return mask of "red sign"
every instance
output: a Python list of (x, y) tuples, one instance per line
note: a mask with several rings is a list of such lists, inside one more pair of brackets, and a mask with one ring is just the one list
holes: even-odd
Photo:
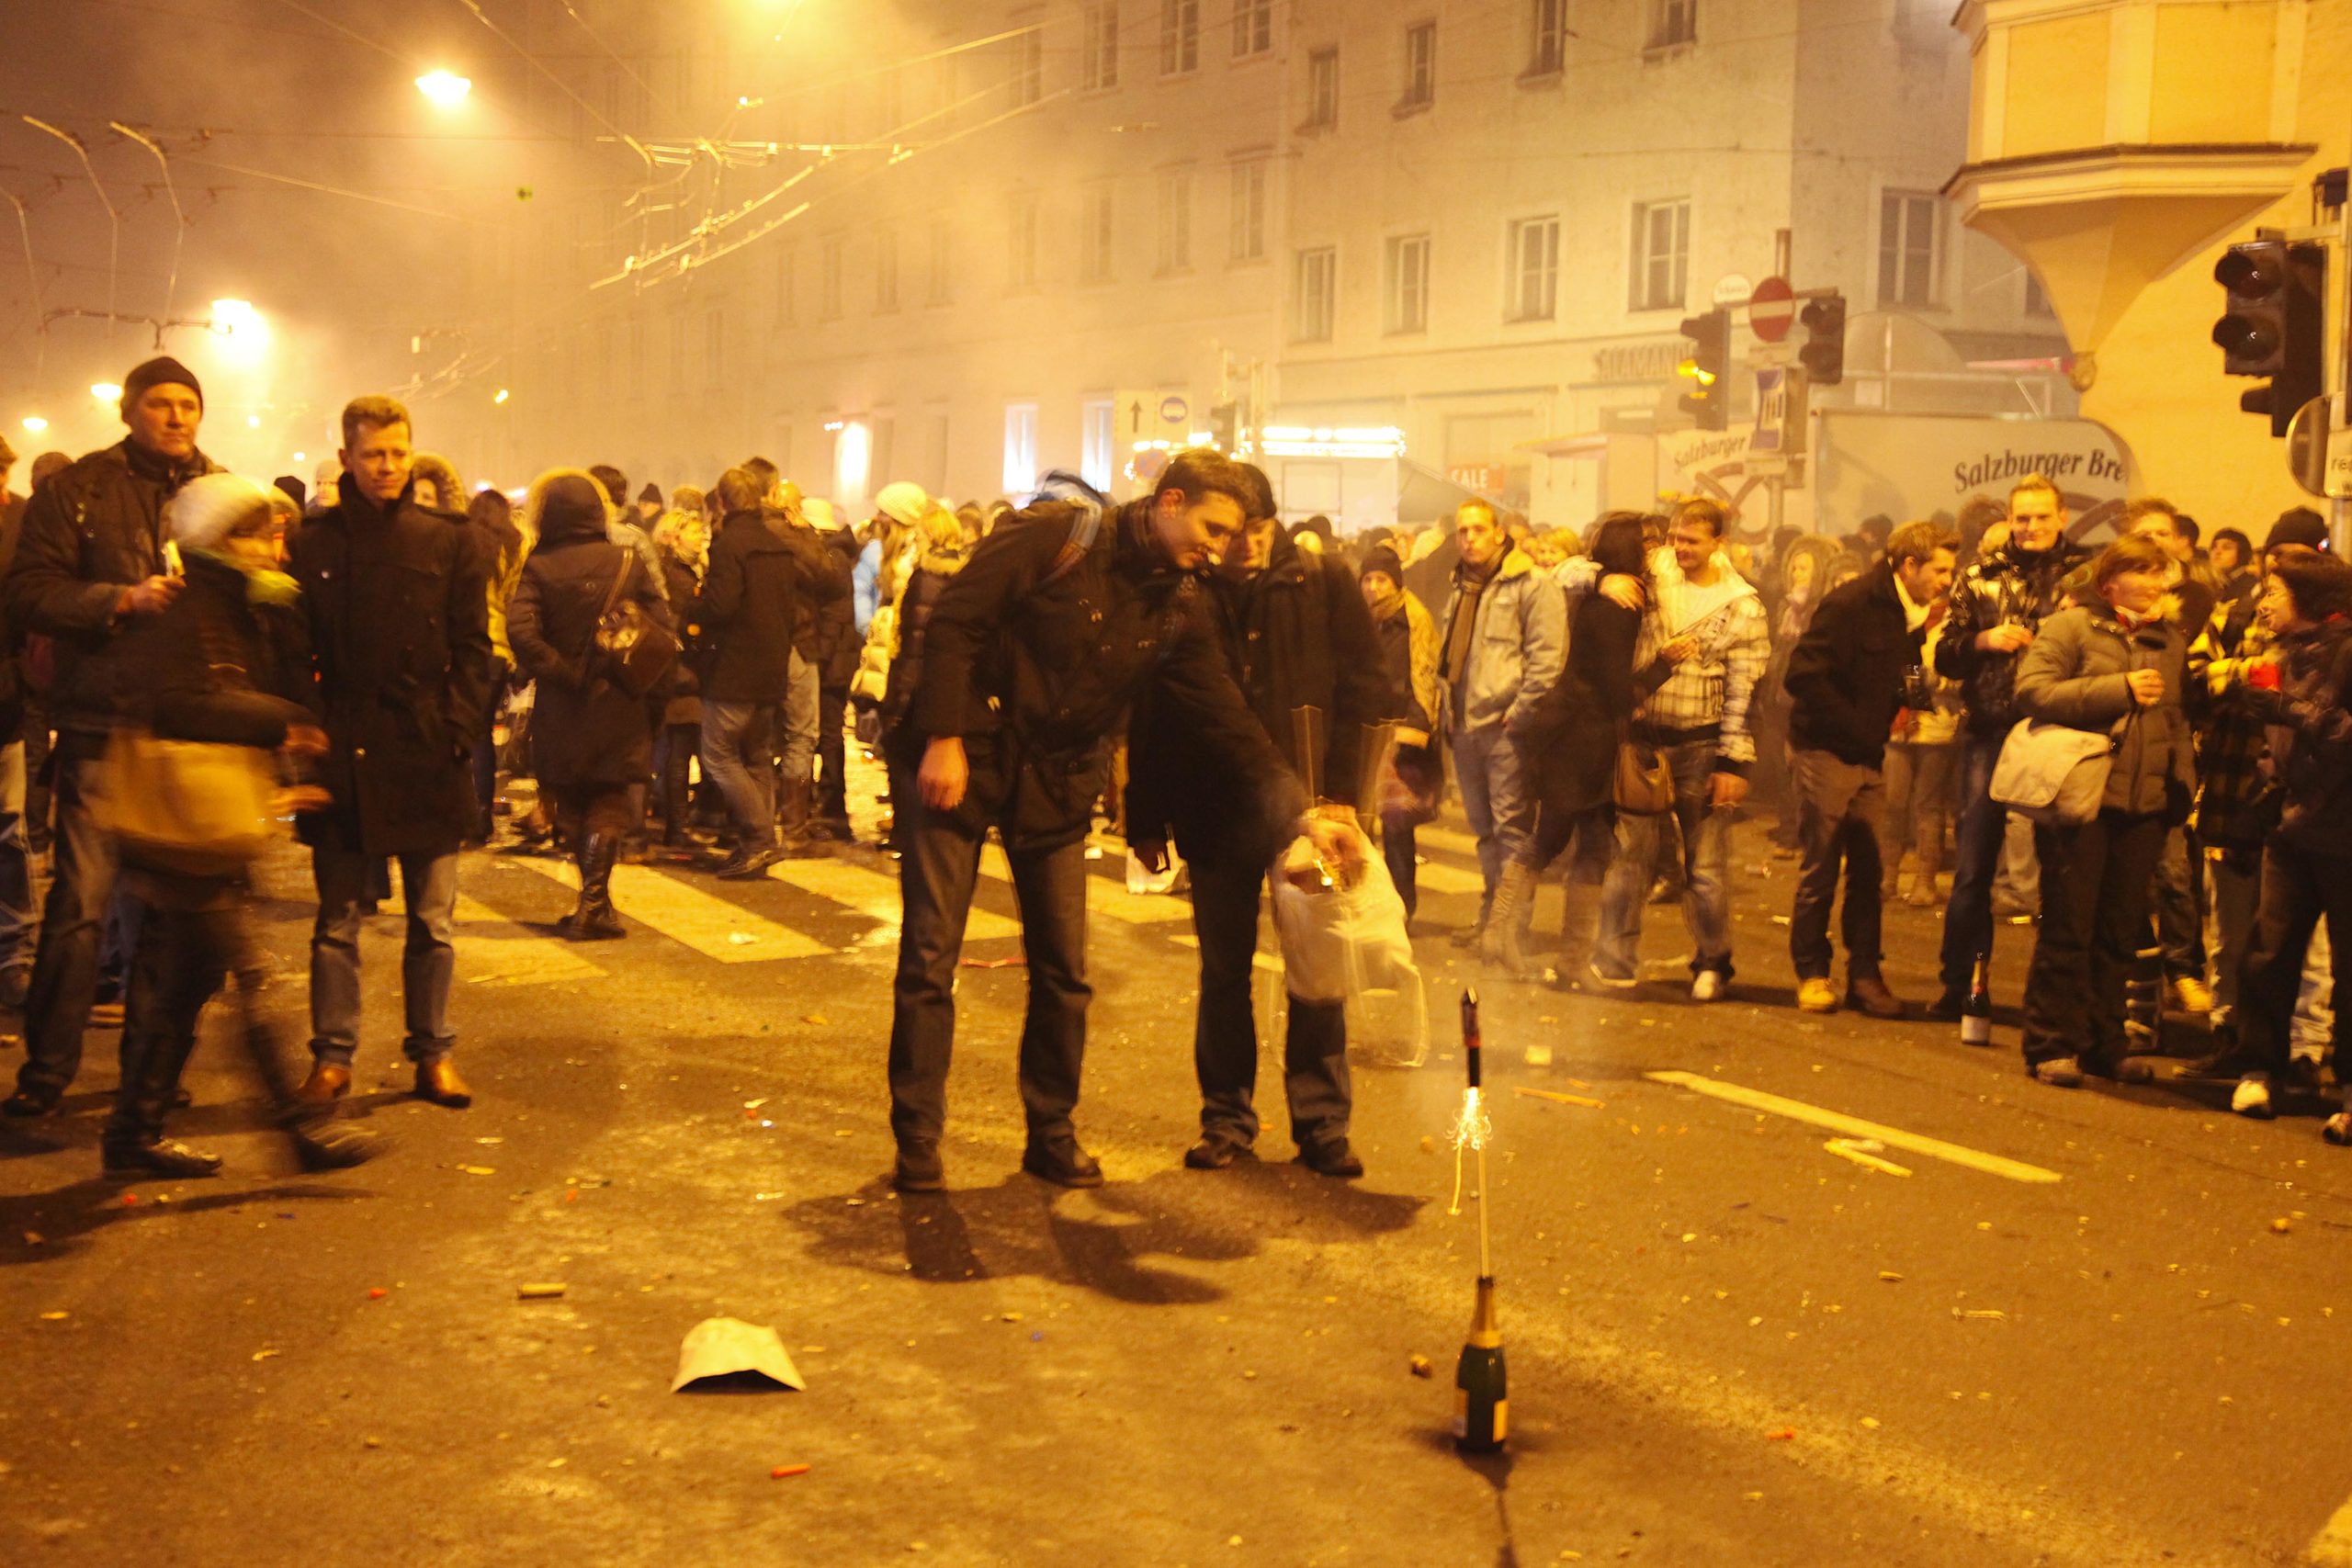
[(1755, 288), (1747, 305), (1750, 329), (1760, 341), (1777, 343), (1784, 340), (1795, 316), (1793, 290), (1786, 278), (1772, 276), (1765, 279)]

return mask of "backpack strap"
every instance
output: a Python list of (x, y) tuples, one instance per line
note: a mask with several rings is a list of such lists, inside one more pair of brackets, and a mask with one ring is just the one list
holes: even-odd
[(1080, 514), (1073, 523), (1069, 535), (1035, 587), (1041, 590), (1059, 581), (1078, 567), (1091, 550), (1099, 534), (1102, 521), (1101, 508), (1080, 503)]

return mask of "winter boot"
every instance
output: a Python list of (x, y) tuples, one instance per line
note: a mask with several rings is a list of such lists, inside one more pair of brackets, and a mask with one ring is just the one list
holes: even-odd
[(1515, 976), (1525, 971), (1523, 940), (1532, 919), (1537, 878), (1534, 867), (1515, 860), (1503, 867), (1479, 948), (1482, 960)]
[(159, 1032), (144, 1033), (100, 1143), (104, 1175), (116, 1178), (163, 1177), (172, 1179), (205, 1178), (216, 1175), (222, 1162), (220, 1156), (163, 1138), (164, 1121), (175, 1095), (181, 1074), (193, 1045), (193, 1038), (176, 1039)]
[(614, 910), (610, 895), (610, 881), (620, 847), (620, 838), (609, 832), (587, 834), (579, 855), (582, 886), (579, 908), (566, 923), (565, 936), (573, 941), (619, 940), (628, 934)]
[(1597, 942), (1600, 910), (1600, 889), (1599, 885), (1579, 883), (1572, 874), (1566, 884), (1561, 931), (1555, 956), (1545, 976), (1557, 989), (1572, 989), (1585, 974)]

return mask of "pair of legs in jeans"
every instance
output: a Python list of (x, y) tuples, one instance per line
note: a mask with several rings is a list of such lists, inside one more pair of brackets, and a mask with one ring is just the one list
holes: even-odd
[[(51, 1107), (77, 1077), (98, 972), (101, 930), (116, 888), (120, 865), (114, 842), (93, 822), (85, 793), (94, 781), (105, 744), (104, 736), (69, 730), (59, 735), (55, 757), (54, 808), (56, 816), (51, 872), (24, 1015), (27, 1057), (17, 1074), (18, 1094), (10, 1104), (21, 1113), (37, 1113)], [(126, 1029), (122, 1047), (127, 1069), (130, 1034)]]
[[(892, 1127), (902, 1151), (933, 1152), (944, 1131), (956, 1019), (954, 988), (985, 834), (960, 814), (932, 812), (913, 791), (894, 792), (901, 860), (902, 919), (888, 1062)], [(1083, 829), (1069, 842), (1050, 849), (1007, 850), (1026, 957), (1027, 1003), (1019, 1043), (1018, 1076), (1032, 1151), (1075, 1144), (1072, 1116), (1079, 1095), (1090, 990), (1085, 965), (1086, 897)]]
[(1849, 984), (1880, 978), (1882, 960), (1881, 855), (1877, 830), (1885, 802), (1883, 773), (1877, 769), (1847, 762), (1823, 750), (1799, 750), (1792, 757), (1792, 789), (1799, 809), (1801, 864), (1791, 924), (1791, 955), (1799, 982), (1829, 976), (1833, 956), (1828, 927), (1842, 870), (1845, 886), (1841, 927), (1847, 953)]
[(1494, 900), (1503, 867), (1520, 856), (1533, 826), (1534, 806), (1527, 790), (1525, 771), (1519, 750), (1498, 722), (1450, 734), (1457, 783), (1469, 825), (1476, 837), (1483, 883), (1479, 924), (1483, 927)]
[[(1674, 779), (1673, 819), (1679, 832), (1685, 920), (1694, 947), (1692, 975), (1713, 971), (1727, 982), (1733, 974), (1729, 876), (1733, 810), (1714, 808), (1711, 794), (1720, 745), (1710, 739), (1661, 747)], [(1668, 819), (1665, 814), (1643, 816), (1621, 811), (1616, 814), (1615, 848), (1603, 886), (1593, 966), (1606, 980), (1636, 979), (1643, 912)]]
[(2124, 991), (2148, 930), (2150, 887), (2167, 832), (2162, 816), (2104, 810), (2087, 824), (2038, 827), (2035, 839), (2041, 869), (2041, 912), (2025, 993), (2024, 1055), (2029, 1070), (2045, 1062), (2074, 1058), (2086, 1070), (2114, 1077), (2128, 1055)]
[[(1261, 896), (1268, 874), (1261, 863), (1191, 861), (1193, 919), (1201, 954), (1201, 985), (1194, 1034), (1195, 1067), (1203, 1099), (1201, 1122), (1204, 1137), (1247, 1148), (1254, 1143), (1260, 1125), (1254, 1104), (1259, 1044), (1251, 993)], [(1346, 1144), (1351, 1110), (1351, 1087), (1346, 1054), (1345, 1002), (1305, 1000), (1294, 994), (1287, 998), (1284, 1087), (1293, 1135), (1302, 1153)]]
[[(318, 1062), (349, 1069), (356, 1050), (361, 1010), (359, 951), (360, 908), (371, 868), (382, 861), (355, 851), (321, 846), (313, 850), (313, 869), (318, 898), (310, 970), (312, 1053)], [(451, 934), (458, 887), (458, 853), (453, 849), (444, 852), (397, 855), (407, 913), (402, 973), (406, 1031), (402, 1050), (420, 1066), (447, 1056), (455, 1043), (447, 1018), (454, 969)]]
[(764, 737), (774, 732), (775, 708), (771, 705), (706, 700), (701, 732), (701, 760), (705, 770), (721, 794), (744, 843), (755, 847), (773, 847), (776, 841), (774, 773), (766, 760)]

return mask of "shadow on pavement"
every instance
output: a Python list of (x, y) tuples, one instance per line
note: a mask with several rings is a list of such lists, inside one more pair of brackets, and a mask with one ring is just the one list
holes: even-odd
[[(371, 1190), (304, 1182), (263, 1186), (240, 1186), (181, 1196), (188, 1183), (144, 1183), (92, 1178), (42, 1193), (0, 1196), (0, 1267), (43, 1263), (83, 1251), (94, 1233), (116, 1224), (264, 1204), (314, 1201), (348, 1201), (379, 1196)], [(175, 1189), (168, 1202), (149, 1195), (156, 1186)]]
[(1224, 1299), (1224, 1290), (1172, 1265), (1230, 1262), (1256, 1256), (1268, 1235), (1325, 1247), (1362, 1241), (1404, 1230), (1427, 1200), (1339, 1184), (1295, 1168), (1243, 1161), (1223, 1174), (1164, 1171), (1139, 1182), (1115, 1182), (1095, 1190), (1067, 1192), (1020, 1174), (994, 1186), (932, 1194), (894, 1194), (881, 1177), (849, 1193), (808, 1200), (784, 1212), (786, 1220), (808, 1233), (820, 1260), (939, 1284), (1032, 1276), (1079, 1285), (1115, 1300), (1141, 1304), (1200, 1303)]

